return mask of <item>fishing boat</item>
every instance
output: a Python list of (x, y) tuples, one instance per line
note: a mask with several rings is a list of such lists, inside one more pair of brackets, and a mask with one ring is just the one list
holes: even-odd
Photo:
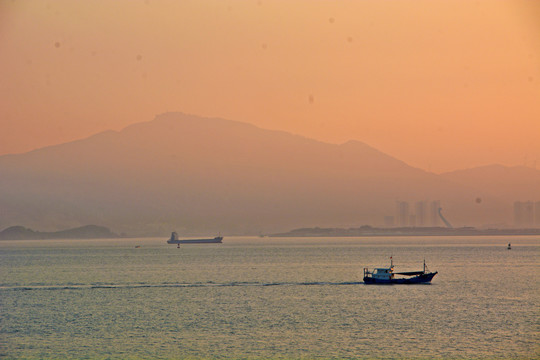
[(387, 268), (375, 268), (372, 272), (368, 268), (364, 268), (364, 277), (363, 279), (365, 284), (419, 284), (430, 283), (433, 278), (438, 272), (429, 272), (424, 259), (423, 270), (418, 271), (400, 272), (394, 272), (393, 260), (391, 256), (391, 266)]
[(176, 232), (172, 232), (170, 239), (166, 241), (169, 244), (199, 244), (218, 243), (222, 243), (223, 237), (221, 236), (217, 236), (213, 238), (201, 239), (188, 239), (180, 240)]

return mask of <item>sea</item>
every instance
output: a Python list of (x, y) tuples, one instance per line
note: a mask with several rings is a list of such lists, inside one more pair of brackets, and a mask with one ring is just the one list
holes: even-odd
[[(222, 244), (168, 246), (165, 238), (102, 239), (98, 240), (34, 240), (0, 241), (0, 357), (8, 359), (540, 359), (540, 236), (286, 238), (225, 236)], [(439, 272), (429, 285), (365, 285), (362, 280), (364, 268), (389, 266), (391, 255), (397, 272), (422, 269), (424, 258), (429, 270)]]

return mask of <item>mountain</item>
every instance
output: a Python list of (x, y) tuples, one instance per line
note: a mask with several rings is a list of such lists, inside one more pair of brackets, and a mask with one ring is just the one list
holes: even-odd
[(477, 189), (482, 189), (483, 192), (502, 198), (507, 201), (522, 201), (531, 200), (536, 201), (540, 200), (540, 171), (535, 169), (522, 166), (507, 167), (500, 165), (495, 164), (440, 174), (441, 177), (447, 180)]
[(12, 226), (1, 231), (0, 232), (0, 240), (10, 240), (33, 239), (85, 239), (108, 238), (118, 238), (119, 236), (108, 229), (109, 228), (93, 225), (88, 225), (86, 226), (54, 232), (40, 232), (20, 226)]
[[(385, 215), (394, 215), (397, 200), (412, 201), (440, 198), (446, 216), (457, 225), (474, 225), (490, 222), (510, 221), (512, 205), (491, 193), (452, 176), (437, 175), (412, 167), (361, 142), (351, 141), (340, 145), (330, 144), (279, 131), (266, 130), (245, 123), (215, 118), (205, 118), (179, 113), (165, 113), (148, 122), (131, 125), (119, 132), (107, 131), (81, 140), (40, 149), (24, 154), (0, 156), (0, 227), (21, 224), (53, 231), (90, 223), (99, 223), (130, 236), (166, 235), (175, 229), (182, 236), (204, 234), (253, 234), (285, 231), (296, 227), (379, 225)], [(483, 198), (482, 206), (473, 200)]]

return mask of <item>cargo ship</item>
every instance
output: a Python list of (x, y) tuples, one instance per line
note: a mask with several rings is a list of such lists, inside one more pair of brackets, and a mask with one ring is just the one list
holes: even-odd
[(213, 238), (197, 239), (184, 239), (182, 240), (178, 239), (178, 235), (176, 232), (172, 232), (170, 239), (166, 241), (169, 244), (201, 244), (218, 243), (222, 243), (223, 237), (221, 236), (217, 236)]

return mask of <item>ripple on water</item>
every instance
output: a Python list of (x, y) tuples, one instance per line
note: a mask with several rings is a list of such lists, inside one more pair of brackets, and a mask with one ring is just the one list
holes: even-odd
[[(283, 244), (194, 247), (172, 254), (169, 247), (154, 246), (143, 257), (144, 247), (136, 253), (115, 243), (100, 243), (99, 256), (89, 255), (88, 243), (70, 244), (68, 250), (61, 244), (39, 248), (2, 248), (0, 267), (0, 288), (2, 355), (8, 358), (46, 359), (59, 358), (164, 358), (338, 358), (342, 359), (375, 358), (533, 359), (538, 356), (538, 337), (539, 280), (537, 274), (540, 241), (536, 240), (509, 253), (483, 242), (480, 246), (458, 243), (429, 245), (436, 240), (423, 239), (420, 247), (411, 239), (411, 247), (402, 242), (393, 257), (401, 269), (415, 269), (425, 256), (431, 268), (440, 271), (431, 286), (365, 286), (361, 281), (362, 267), (386, 264), (384, 254), (395, 240), (385, 246), (346, 244), (334, 247), (316, 241), (298, 246)], [(522, 273), (534, 274), (533, 279), (523, 279)]]

